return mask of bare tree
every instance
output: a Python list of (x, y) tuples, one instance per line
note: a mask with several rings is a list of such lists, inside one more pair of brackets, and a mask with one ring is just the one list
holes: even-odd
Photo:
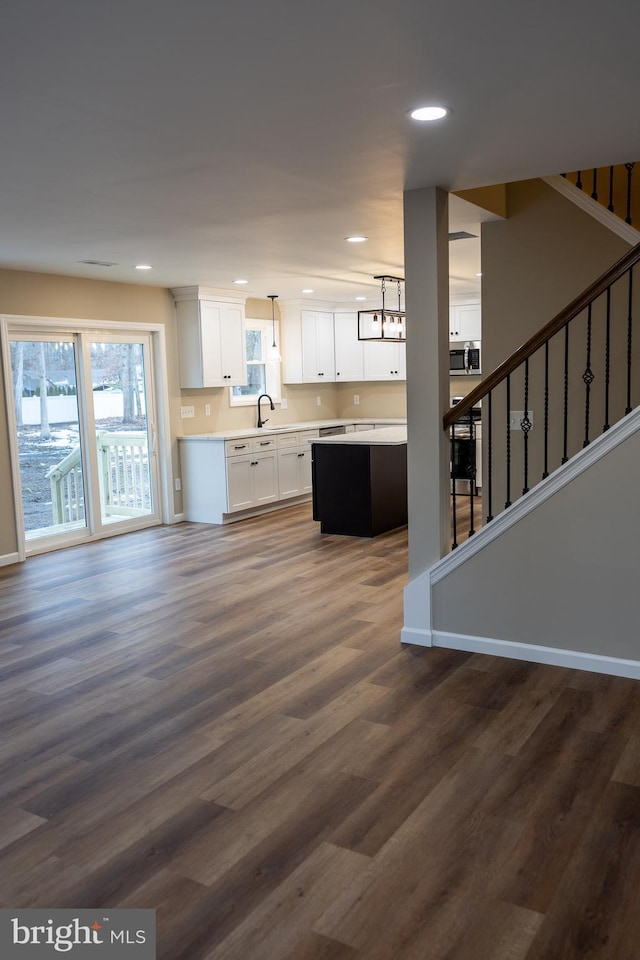
[(24, 387), (24, 341), (16, 341), (14, 380), (14, 395), (15, 417), (17, 428), (23, 427), (22, 398)]
[(41, 341), (39, 345), (39, 369), (38, 373), (39, 377), (40, 401), (40, 435), (42, 439), (50, 439), (50, 430), (48, 414), (46, 364), (45, 343)]

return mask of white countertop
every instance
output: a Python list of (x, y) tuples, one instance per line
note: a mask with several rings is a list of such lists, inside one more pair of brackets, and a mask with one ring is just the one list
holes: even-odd
[[(368, 424), (373, 423), (405, 427), (405, 440), (396, 442), (406, 442), (406, 419), (369, 417), (370, 418), (347, 418), (300, 422), (289, 424), (270, 424), (263, 429), (251, 428), (221, 431), (203, 434), (180, 435), (177, 439), (182, 441), (191, 440), (204, 440), (223, 441), (233, 439), (256, 437), (278, 433), (297, 432), (336, 426), (364, 423)], [(359, 431), (358, 436), (367, 435), (375, 431)], [(339, 435), (348, 438), (355, 434)], [(335, 440), (336, 436), (325, 439)]]
[(382, 445), (399, 445), (407, 443), (407, 427), (398, 425), (370, 430), (311, 439), (307, 442), (314, 444), (318, 443)]

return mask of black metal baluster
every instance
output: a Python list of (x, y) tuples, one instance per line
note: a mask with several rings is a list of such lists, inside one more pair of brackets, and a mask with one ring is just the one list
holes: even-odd
[(548, 449), (549, 427), (549, 341), (545, 341), (545, 376), (544, 399), (544, 467), (542, 480), (549, 476), (548, 467)]
[(561, 462), (566, 463), (568, 459), (568, 394), (569, 372), (569, 324), (567, 323), (565, 327), (564, 364), (564, 381), (563, 410), (563, 456)]
[(528, 445), (529, 435), (532, 425), (531, 421), (528, 415), (529, 391), (529, 357), (525, 361), (524, 392), (524, 406), (523, 417), (520, 424), (523, 434), (523, 476), (524, 482), (523, 491), (523, 495), (529, 491), (528, 482), (528, 464), (529, 456)]
[(471, 409), (468, 414), (469, 418), (469, 435), (470, 441), (467, 446), (468, 452), (468, 456), (467, 473), (469, 477), (470, 491), (470, 519), (469, 538), (475, 534), (474, 517), (475, 489), (476, 474), (475, 423)]
[(596, 201), (598, 200), (597, 187), (597, 168), (593, 168), (593, 178), (591, 198)]
[(605, 344), (605, 422), (603, 428), (604, 433), (610, 428), (609, 417), (610, 387), (610, 335), (611, 313), (611, 288), (608, 287), (606, 293), (606, 321)]
[(488, 406), (488, 424), (487, 447), (487, 490), (488, 502), (487, 504), (488, 514), (486, 518), (487, 523), (491, 522), (493, 518), (492, 509), (492, 391), (490, 391), (487, 398)]
[(583, 189), (583, 184), (581, 178), (581, 171), (579, 170), (578, 169), (577, 174), (576, 187), (581, 190)]
[(614, 166), (612, 165), (609, 169), (609, 199), (608, 210), (614, 213), (613, 193), (614, 171)]
[(626, 163), (625, 167), (627, 171), (627, 201), (625, 222), (631, 225), (632, 221), (631, 214), (631, 184), (633, 168), (635, 164), (633, 163)]
[(633, 297), (633, 267), (629, 271), (628, 308), (627, 335), (627, 402), (625, 414), (631, 413), (631, 374), (632, 352), (632, 313), (633, 307), (632, 303)]
[(590, 395), (591, 385), (594, 379), (594, 375), (591, 366), (592, 315), (592, 304), (589, 303), (587, 312), (586, 357), (586, 361), (585, 370), (582, 376), (583, 381), (585, 384), (585, 435), (583, 443), (583, 448), (589, 445), (590, 441), (589, 437), (590, 417)]
[(511, 505), (511, 450), (510, 427), (510, 373), (506, 379), (506, 496), (505, 509)]
[(457, 514), (456, 491), (456, 481), (455, 477), (457, 472), (456, 467), (455, 424), (451, 425), (450, 448), (450, 466), (452, 497), (452, 550), (458, 547), (457, 536)]

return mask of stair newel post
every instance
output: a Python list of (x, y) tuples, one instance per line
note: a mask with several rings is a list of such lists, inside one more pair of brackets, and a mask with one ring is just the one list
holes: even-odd
[(609, 203), (607, 208), (610, 212), (614, 212), (613, 194), (614, 172), (614, 167), (612, 164), (609, 169)]
[(593, 178), (591, 198), (596, 201), (598, 200), (597, 185), (597, 168), (593, 168)]
[(510, 373), (506, 378), (506, 496), (505, 509), (511, 506), (511, 448), (510, 425), (510, 407), (511, 403), (510, 398), (511, 391), (510, 386)]
[(635, 163), (626, 163), (625, 168), (627, 171), (627, 189), (626, 212), (625, 222), (630, 225), (632, 224), (631, 211), (631, 199), (632, 177), (633, 170)]
[(611, 287), (609, 286), (606, 292), (606, 314), (605, 337), (605, 421), (602, 432), (606, 432), (610, 428), (609, 417), (610, 389), (610, 344), (611, 322)]
[(592, 319), (592, 303), (589, 303), (587, 311), (586, 353), (586, 359), (585, 370), (582, 377), (585, 387), (585, 435), (583, 443), (583, 448), (587, 447), (590, 442), (589, 434), (590, 432), (590, 395), (591, 385), (594, 379), (594, 375), (591, 366)]
[(549, 340), (545, 340), (544, 367), (544, 375), (545, 379), (544, 390), (544, 439), (543, 444), (544, 466), (542, 477), (544, 479), (549, 476), (548, 465), (548, 450), (549, 428)]
[(627, 395), (625, 415), (631, 413), (631, 378), (633, 321), (632, 317), (633, 311), (633, 267), (629, 268), (628, 299), (627, 338), (627, 357), (626, 361), (627, 367)]
[(493, 455), (492, 432), (492, 400), (493, 392), (489, 391), (487, 399), (487, 417), (488, 421), (487, 442), (487, 492), (488, 500), (487, 505), (488, 513), (486, 519), (488, 524), (493, 518), (492, 509), (492, 459)]
[(565, 326), (564, 357), (564, 381), (563, 404), (563, 454), (561, 462), (566, 463), (568, 459), (568, 395), (569, 373), (569, 322)]
[(456, 455), (455, 432), (455, 422), (450, 426), (450, 465), (452, 501), (452, 550), (458, 547), (457, 536), (457, 508), (456, 485)]
[(524, 482), (523, 491), (523, 495), (529, 491), (528, 482), (529, 458), (529, 451), (528, 447), (529, 435), (532, 425), (531, 421), (528, 415), (529, 397), (529, 358), (525, 359), (524, 382), (524, 408), (522, 420), (520, 422), (521, 429), (523, 433), (523, 476)]

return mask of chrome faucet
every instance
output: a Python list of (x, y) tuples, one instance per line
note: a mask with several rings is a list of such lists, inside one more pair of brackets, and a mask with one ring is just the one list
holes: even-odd
[(262, 428), (265, 423), (267, 422), (268, 418), (262, 419), (261, 414), (260, 403), (262, 398), (264, 397), (268, 399), (270, 403), (271, 410), (275, 410), (274, 404), (271, 397), (268, 394), (264, 393), (258, 397), (257, 405), (258, 411), (258, 415), (257, 428)]

